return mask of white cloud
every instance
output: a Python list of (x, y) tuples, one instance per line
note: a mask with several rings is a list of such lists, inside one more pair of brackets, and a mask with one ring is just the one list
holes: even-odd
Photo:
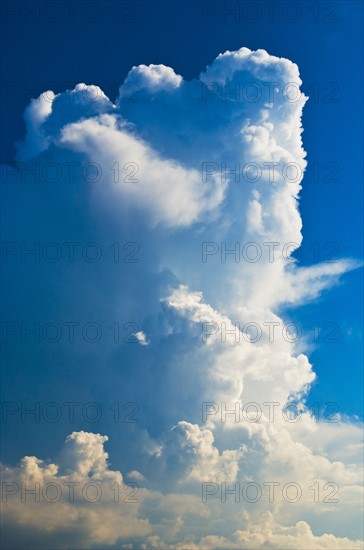
[[(106, 544), (113, 544), (121, 537), (125, 538), (146, 535), (152, 532), (147, 520), (138, 518), (138, 509), (143, 498), (143, 490), (139, 494), (138, 502), (133, 502), (128, 498), (131, 491), (124, 486), (122, 473), (109, 469), (107, 462), (108, 456), (103, 447), (108, 438), (97, 434), (82, 432), (74, 432), (67, 438), (59, 460), (60, 464), (47, 463), (34, 457), (24, 457), (17, 468), (4, 468), (2, 474), (2, 489), (4, 506), (3, 525), (3, 539), (8, 548), (19, 547), (19, 541), (28, 540), (27, 548), (46, 548), (51, 546), (55, 548), (81, 547)], [(34, 496), (26, 494), (27, 490), (37, 490), (39, 497), (37, 503)], [(6, 491), (14, 490), (14, 486), (18, 489), (15, 495), (6, 495)], [(13, 530), (16, 525), (17, 533), (15, 539)]]
[(138, 340), (140, 344), (145, 346), (149, 344), (149, 342), (146, 336), (143, 331), (139, 331), (135, 333), (135, 336)]
[[(111, 189), (103, 189), (103, 193), (110, 193), (109, 197), (120, 202), (120, 207), (134, 209), (141, 208), (143, 213), (149, 215), (153, 226), (161, 223), (172, 227), (189, 225), (203, 217), (207, 213), (216, 209), (223, 199), (225, 186), (215, 178), (212, 184), (201, 182), (201, 176), (198, 170), (185, 168), (171, 159), (163, 159), (148, 145), (118, 125), (117, 119), (111, 115), (103, 115), (102, 117), (90, 119), (68, 125), (61, 131), (60, 144), (85, 154), (97, 161), (105, 172), (109, 168)], [(112, 183), (110, 167), (116, 162), (123, 174), (121, 180)], [(127, 177), (124, 170), (128, 168), (136, 173)]]
[(139, 89), (148, 88), (152, 91), (166, 90), (178, 88), (182, 81), (182, 77), (174, 72), (173, 69), (162, 64), (157, 65), (153, 64), (148, 65), (141, 64), (141, 65), (133, 67), (125, 80), (125, 84), (135, 84)]
[[(135, 364), (131, 352), (121, 345), (116, 360), (118, 367), (124, 358), (129, 368), (113, 379), (109, 348), (103, 349), (103, 383), (133, 390), (145, 407), (142, 429), (133, 432), (137, 445), (123, 449), (122, 461), (130, 452), (133, 464), (127, 477), (145, 487), (138, 490), (138, 503), (114, 503), (110, 485), (124, 483), (121, 471), (111, 470), (104, 447), (108, 436), (76, 431), (67, 438), (56, 464), (25, 456), (17, 468), (4, 468), (4, 481), (100, 483), (106, 497), (94, 504), (81, 500), (22, 504), (15, 493), (6, 506), (9, 548), (28, 540), (28, 547), (80, 548), (105, 545), (128, 548), (359, 548), (360, 507), (360, 427), (346, 419), (336, 426), (316, 422), (305, 406), (305, 397), (316, 376), (303, 347), (277, 334), (270, 342), (268, 323), (282, 324), (277, 306), (308, 302), (336, 282), (343, 273), (358, 266), (352, 259), (302, 268), (281, 255), (284, 244), (293, 243), (290, 251), (300, 246), (302, 223), (297, 200), (306, 163), (302, 140), (301, 114), (307, 98), (301, 93), (298, 67), (288, 60), (244, 48), (221, 54), (197, 79), (189, 82), (164, 65), (133, 66), (123, 85), (136, 85), (140, 101), (136, 107), (119, 97), (114, 105), (97, 86), (77, 85), (74, 90), (55, 96), (51, 91), (26, 109), (27, 136), (19, 148), (19, 159), (72, 159), (97, 163), (103, 171), (101, 180), (80, 190), (79, 203), (99, 222), (101, 235), (136, 235), (143, 240), (144, 261), (131, 274), (123, 264), (115, 277), (109, 269), (100, 284), (98, 273), (92, 280), (92, 296), (108, 292), (105, 309), (140, 319), (143, 330), (136, 331), (138, 357)], [(272, 503), (265, 498), (249, 508), (246, 503), (222, 502), (218, 496), (203, 504), (201, 497), (201, 483), (231, 484), (251, 482), (299, 483), (305, 491), (300, 502), (294, 505), (279, 497)], [(302, 412), (300, 422), (290, 423), (280, 413), (272, 423), (266, 408), (259, 422), (236, 422), (231, 414), (222, 423), (220, 414), (211, 414), (205, 424), (200, 417), (203, 401), (239, 409), (247, 403), (279, 402), (280, 407), (292, 398), (299, 402)], [(316, 482), (340, 484), (340, 501), (334, 508), (325, 502), (313, 503), (309, 486)], [(240, 95), (252, 83), (261, 95), (258, 101), (244, 101), (220, 94), (235, 85)], [(250, 241), (265, 252), (258, 262), (241, 261), (240, 247)], [(262, 331), (258, 341), (243, 334), (235, 324), (256, 323)], [(220, 250), (233, 248), (238, 241), (239, 261), (221, 261)], [(218, 247), (207, 263), (201, 261), (201, 243), (211, 242)], [(248, 165), (258, 167), (261, 177), (244, 182), (241, 169)], [(279, 252), (271, 262), (265, 243), (276, 243)], [(296, 100), (283, 94), (289, 84), (298, 93)], [(287, 176), (287, 165), (296, 166), (298, 177)], [(238, 163), (238, 182), (234, 173), (221, 174)], [(202, 174), (204, 162), (209, 164), (211, 174)], [(60, 192), (70, 192), (60, 181)]]
[(265, 522), (261, 522), (257, 525), (252, 526), (246, 531), (237, 531), (235, 535), (242, 547), (255, 549), (272, 548), (278, 548), (290, 550), (294, 548), (298, 550), (316, 550), (327, 549), (331, 550), (352, 549), (358, 549), (362, 548), (361, 540), (353, 541), (347, 538), (337, 538), (329, 534), (324, 534), (321, 536), (315, 536), (306, 522), (300, 520), (295, 526), (289, 527), (283, 527), (275, 522), (272, 515), (268, 514)]

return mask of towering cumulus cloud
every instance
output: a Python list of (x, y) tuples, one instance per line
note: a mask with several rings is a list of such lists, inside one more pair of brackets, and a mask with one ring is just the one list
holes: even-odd
[[(56, 183), (32, 190), (18, 182), (12, 187), (24, 200), (20, 215), (26, 227), (36, 215), (40, 229), (56, 235), (62, 217), (68, 241), (71, 227), (82, 225), (90, 230), (94, 241), (138, 241), (141, 262), (87, 273), (87, 284), (79, 277), (63, 285), (63, 293), (78, 291), (73, 308), (91, 299), (102, 320), (115, 319), (121, 310), (127, 319), (138, 320), (134, 348), (121, 341), (111, 352), (107, 341), (100, 342), (83, 385), (92, 380), (93, 401), (115, 391), (126, 392), (129, 401), (139, 403), (141, 418), (127, 438), (107, 425), (101, 435), (87, 429), (71, 432), (54, 461), (25, 456), (16, 467), (4, 467), (4, 513), (7, 525), (5, 536), (8, 548), (26, 548), (231, 549), (360, 549), (361, 505), (360, 426), (335, 411), (322, 421), (304, 403), (316, 375), (307, 357), (304, 341), (285, 328), (290, 308), (313, 299), (356, 265), (351, 259), (300, 268), (292, 256), (303, 240), (298, 198), (306, 164), (302, 140), (301, 114), (307, 98), (301, 91), (298, 67), (291, 61), (269, 55), (266, 51), (244, 49), (220, 54), (196, 80), (187, 81), (164, 64), (132, 67), (114, 104), (97, 86), (77, 85), (75, 89), (57, 95), (49, 91), (30, 104), (25, 113), (26, 136), (18, 146), (18, 159), (22, 166), (56, 164), (63, 169)], [(39, 484), (39, 502), (30, 497), (22, 500), (22, 483), (29, 488)], [(110, 451), (113, 469), (105, 449), (117, 438), (124, 438), (116, 454)]]

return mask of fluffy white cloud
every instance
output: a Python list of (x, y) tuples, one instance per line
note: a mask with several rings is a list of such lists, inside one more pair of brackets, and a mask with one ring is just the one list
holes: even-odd
[(141, 65), (132, 67), (125, 81), (125, 85), (131, 84), (136, 85), (138, 89), (147, 88), (153, 91), (165, 90), (177, 88), (179, 87), (182, 81), (182, 77), (174, 72), (173, 69), (162, 64), (157, 65), (153, 64), (148, 65), (141, 64)]
[[(98, 161), (104, 171), (117, 163), (123, 170), (128, 167), (136, 174), (112, 184), (112, 190), (103, 189), (103, 193), (109, 192), (113, 200), (120, 200), (120, 203), (134, 210), (141, 207), (143, 214), (150, 215), (153, 226), (160, 223), (174, 227), (189, 225), (207, 213), (216, 209), (223, 199), (225, 186), (215, 177), (213, 183), (202, 183), (200, 172), (195, 169), (187, 169), (172, 160), (160, 158), (152, 148), (119, 125), (116, 118), (110, 114), (67, 125), (61, 132), (60, 144), (69, 147)], [(112, 183), (112, 177), (108, 180)]]
[[(20, 542), (28, 539), (27, 548), (68, 548), (70, 544), (76, 548), (97, 547), (101, 544), (126, 548), (277, 548), (354, 548), (360, 548), (360, 541), (327, 534), (315, 536), (306, 521), (298, 520), (293, 526), (285, 527), (276, 520), (280, 516), (287, 521), (282, 505), (282, 497), (275, 498), (270, 506), (274, 512), (266, 511), (268, 503), (259, 503), (252, 513), (246, 507), (246, 502), (234, 502), (234, 495), (227, 496), (226, 503), (221, 500), (220, 489), (225, 483), (228, 490), (233, 490), (237, 480), (244, 480), (251, 450), (245, 445), (237, 450), (225, 450), (221, 454), (213, 444), (213, 433), (208, 429), (182, 421), (167, 435), (160, 458), (167, 474), (168, 464), (173, 468), (176, 490), (165, 494), (145, 488), (148, 482), (140, 472), (130, 472), (128, 476), (133, 482), (125, 485), (121, 472), (110, 469), (104, 446), (108, 438), (94, 433), (74, 432), (68, 437), (56, 463), (46, 462), (35, 457), (24, 457), (17, 468), (4, 467), (2, 473), (3, 520), (4, 524), (3, 539), (10, 549)], [(300, 444), (295, 444), (300, 448), (293, 452), (290, 446), (294, 444), (287, 435), (286, 440), (280, 439), (280, 450), (285, 449), (285, 454), (275, 458), (271, 450), (268, 461), (276, 461), (281, 471), (269, 470), (270, 481), (279, 479), (282, 483), (300, 475), (301, 486), (311, 478), (309, 450)], [(332, 474), (327, 458), (319, 457), (324, 475), (333, 475), (342, 482), (350, 482), (350, 472), (338, 463), (330, 466), (340, 470)], [(216, 499), (202, 499), (198, 493), (204, 482), (220, 493)], [(306, 495), (296, 514), (306, 513), (313, 506)], [(351, 491), (347, 496), (351, 504), (360, 505), (360, 493)], [(221, 529), (221, 513), (225, 516), (225, 527)], [(227, 532), (223, 537), (209, 532)], [(292, 465), (292, 459), (296, 453), (297, 463)], [(358, 471), (352, 478), (352, 482), (358, 479)], [(339, 511), (350, 512), (344, 505)], [(321, 472), (316, 471), (314, 478), (319, 477)], [(324, 511), (318, 510), (322, 520)], [(286, 459), (291, 463), (288, 470)], [(251, 482), (249, 475), (245, 482)], [(278, 496), (281, 489), (275, 489)], [(17, 524), (16, 536), (13, 530)]]
[[(67, 438), (59, 460), (59, 464), (49, 463), (33, 457), (24, 457), (17, 468), (4, 468), (2, 472), (2, 496), (4, 504), (3, 527), (3, 540), (6, 547), (15, 547), (27, 540), (27, 547), (32, 548), (66, 548), (74, 544), (79, 547), (106, 544), (113, 544), (120, 538), (127, 538), (151, 533), (151, 528), (147, 520), (138, 518), (138, 510), (143, 497), (132, 498), (131, 493), (135, 490), (124, 485), (122, 473), (109, 469), (107, 462), (108, 456), (103, 447), (108, 438), (97, 434), (82, 432), (74, 432)], [(18, 529), (15, 541), (13, 528)]]
[(242, 547), (255, 549), (274, 548), (305, 550), (335, 549), (340, 550), (343, 548), (348, 549), (358, 549), (362, 548), (362, 544), (361, 540), (353, 541), (347, 538), (337, 538), (329, 534), (324, 534), (321, 536), (315, 536), (306, 522), (300, 521), (295, 525), (291, 527), (284, 527), (276, 523), (271, 514), (267, 514), (265, 521), (261, 522), (257, 525), (252, 526), (246, 531), (237, 531), (235, 535)]
[[(278, 331), (272, 341), (271, 326), (283, 323), (277, 308), (314, 299), (357, 263), (347, 260), (302, 268), (289, 256), (302, 242), (302, 222), (297, 202), (306, 163), (302, 140), (301, 112), (307, 99), (301, 92), (298, 67), (288, 60), (243, 48), (222, 54), (195, 80), (188, 82), (165, 65), (133, 66), (120, 90), (120, 96), (113, 104), (97, 86), (78, 85), (75, 89), (56, 96), (49, 91), (26, 110), (27, 136), (19, 148), (19, 159), (93, 162), (102, 170), (101, 180), (80, 190), (79, 204), (101, 227), (101, 235), (135, 235), (143, 241), (144, 261), (130, 274), (123, 264), (115, 277), (110, 272), (92, 277), (91, 298), (106, 296), (104, 310), (123, 312), (142, 323), (135, 335), (139, 343), (136, 359), (123, 344), (113, 358), (106, 347), (101, 355), (102, 383), (133, 391), (146, 407), (142, 427), (132, 433), (137, 443), (122, 450), (122, 458), (132, 463), (127, 478), (139, 484), (138, 502), (116, 503), (110, 486), (123, 486), (122, 472), (110, 468), (104, 447), (108, 437), (86, 432), (71, 433), (55, 464), (26, 456), (17, 468), (4, 468), (4, 481), (17, 484), (5, 507), (9, 528), (6, 535), (9, 548), (27, 542), (27, 547), (83, 548), (105, 546), (135, 548), (360, 548), (360, 427), (341, 416), (339, 424), (316, 423), (304, 402), (315, 375), (302, 343), (297, 344)], [(78, 497), (72, 504), (63, 497), (55, 503), (19, 502), (20, 483), (99, 483), (103, 496), (96, 504)], [(239, 486), (257, 482), (266, 493), (255, 503), (222, 501), (222, 485)], [(339, 502), (313, 501), (312, 487), (316, 482), (323, 493), (331, 483), (339, 485)], [(287, 502), (281, 488), (294, 481), (303, 491), (298, 503)], [(295, 423), (281, 413), (285, 402), (296, 400), (301, 418)], [(252, 243), (261, 255), (255, 262), (241, 254), (244, 243)], [(257, 403), (263, 410), (258, 422), (253, 412), (242, 415), (246, 403)], [(264, 482), (279, 483), (276, 499), (270, 502)], [(217, 490), (205, 503), (201, 497), (204, 482)], [(136, 90), (137, 103), (123, 101), (123, 89)], [(259, 339), (240, 330), (247, 323), (260, 329)], [(221, 259), (220, 251), (234, 249), (235, 260)], [(68, 195), (73, 193), (62, 179), (57, 190)], [(208, 261), (201, 261), (202, 243), (208, 243)], [(212, 405), (205, 421), (201, 414), (206, 401)], [(262, 404), (278, 404), (273, 422), (270, 408)], [(118, 378), (112, 376), (112, 359), (118, 365)], [(287, 243), (291, 244), (285, 258), (281, 251)], [(88, 296), (82, 282), (80, 294)]]

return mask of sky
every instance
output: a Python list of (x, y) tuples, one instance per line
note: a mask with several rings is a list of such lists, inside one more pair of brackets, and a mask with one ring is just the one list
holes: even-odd
[[(72, 4), (32, 2), (2, 3), (2, 155), (2, 409), (5, 548), (58, 548), (361, 548), (362, 341), (362, 31), (363, 9), (361, 2), (81, 2)], [(224, 495), (224, 484), (241, 488), (248, 483), (258, 484), (264, 495), (255, 502)], [(280, 492), (270, 501), (265, 483), (297, 484), (303, 494), (293, 503)], [(84, 492), (70, 503), (64, 487), (72, 483), (102, 491), (96, 503)], [(261, 420), (252, 423), (240, 414), (253, 401), (263, 412)], [(282, 405), (292, 401), (300, 408), (299, 421), (290, 422)], [(22, 482), (28, 488), (40, 483), (40, 503), (22, 492)], [(64, 488), (60, 498), (44, 496), (46, 484)], [(279, 403), (274, 419), (267, 413), (267, 402)], [(240, 419), (220, 413), (237, 406)], [(327, 501), (327, 493), (338, 488), (338, 502)], [(265, 243), (278, 243), (272, 258)], [(321, 494), (312, 505), (314, 482)], [(116, 499), (115, 488), (132, 493)], [(286, 243), (297, 243), (285, 254), (280, 254)], [(298, 178), (285, 170), (294, 165)], [(255, 263), (248, 254), (262, 253)]]

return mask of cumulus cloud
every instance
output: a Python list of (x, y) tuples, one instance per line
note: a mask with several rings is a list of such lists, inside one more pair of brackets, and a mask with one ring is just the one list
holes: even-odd
[[(98, 434), (83, 432), (74, 432), (67, 438), (59, 460), (59, 464), (48, 463), (35, 457), (24, 457), (17, 468), (2, 468), (2, 499), (6, 503), (3, 518), (3, 541), (6, 547), (19, 547), (19, 543), (27, 541), (26, 546), (30, 548), (66, 548), (74, 544), (80, 547), (104, 544), (114, 544), (120, 537), (125, 538), (151, 533), (148, 521), (138, 518), (138, 510), (141, 501), (135, 498), (128, 498), (132, 491), (123, 483), (123, 477), (120, 472), (109, 469), (107, 462), (108, 456), (103, 447), (108, 438)], [(18, 531), (15, 541), (13, 528)]]
[[(21, 206), (17, 215), (25, 228), (37, 215), (48, 232), (57, 234), (59, 218), (68, 223), (68, 212), (78, 213), (70, 227), (83, 225), (100, 239), (134, 239), (142, 243), (142, 261), (131, 268), (123, 261), (116, 271), (88, 271), (76, 288), (78, 300), (98, 305), (102, 318), (109, 320), (111, 312), (138, 320), (134, 349), (120, 338), (115, 352), (102, 342), (97, 350), (97, 368), (92, 371), (95, 395), (126, 391), (129, 399), (143, 404), (144, 415), (129, 439), (109, 424), (110, 438), (87, 430), (70, 433), (55, 463), (27, 456), (16, 467), (4, 467), (7, 496), (6, 510), (8, 547), (55, 547), (191, 548), (360, 548), (360, 427), (339, 415), (340, 424), (317, 423), (306, 405), (307, 394), (316, 377), (304, 346), (278, 331), (272, 340), (271, 328), (284, 322), (279, 313), (284, 306), (312, 301), (358, 263), (350, 259), (301, 268), (291, 255), (302, 243), (302, 221), (297, 203), (307, 159), (302, 142), (301, 112), (308, 98), (300, 91), (301, 81), (297, 65), (259, 50), (241, 49), (220, 54), (198, 79), (187, 81), (165, 65), (133, 66), (113, 102), (98, 87), (81, 84), (59, 95), (49, 92), (32, 101), (25, 114), (27, 134), (18, 147), (18, 158), (26, 163), (41, 162), (75, 163), (75, 185), (64, 177), (40, 197), (17, 184)], [(64, 495), (53, 505), (43, 497), (39, 503), (20, 499), (22, 483), (99, 483), (103, 497), (95, 503), (81, 497), (69, 503)], [(138, 489), (137, 502), (115, 502), (115, 488), (126, 485), (120, 469), (112, 469), (104, 447), (120, 439), (118, 460)], [(253, 482), (265, 493), (256, 502), (237, 502), (231, 493), (224, 502), (222, 491), (239, 490)], [(101, 178), (80, 186), (80, 165), (91, 162)], [(313, 484), (325, 495), (339, 485), (339, 502), (313, 501)], [(302, 488), (302, 496), (294, 503), (285, 498), (281, 489), (291, 482)], [(293, 421), (281, 407), (294, 401), (300, 421)], [(276, 498), (270, 500), (266, 483), (278, 483)], [(136, 102), (124, 100), (125, 88), (136, 92)], [(245, 409), (248, 403), (258, 403), (262, 410), (257, 422), (257, 411)], [(44, 214), (50, 204), (57, 216)], [(204, 484), (209, 484), (209, 494), (203, 499)]]
[(326, 534), (319, 536), (315, 536), (312, 532), (309, 525), (303, 521), (297, 522), (296, 526), (288, 527), (284, 527), (275, 523), (271, 514), (267, 514), (266, 520), (258, 525), (251, 526), (248, 531), (237, 531), (235, 535), (242, 547), (247, 548), (259, 549), (264, 548), (278, 548), (287, 549), (294, 548), (300, 550), (304, 550), (339, 549), (343, 548), (352, 549), (361, 549), (361, 541), (353, 541), (347, 538), (337, 538), (332, 535)]
[(173, 69), (162, 64), (157, 65), (153, 64), (148, 65), (141, 64), (141, 65), (133, 67), (125, 80), (125, 84), (131, 84), (136, 85), (139, 89), (146, 88), (152, 91), (161, 91), (172, 90), (179, 87), (182, 82), (182, 77), (176, 74)]
[[(163, 159), (148, 145), (118, 126), (116, 118), (110, 115), (102, 116), (67, 125), (61, 132), (60, 143), (81, 153), (87, 154), (89, 158), (97, 158), (103, 168), (113, 166), (116, 158), (119, 166), (125, 167), (129, 164), (135, 170), (137, 175), (124, 180), (124, 185), (120, 185), (120, 181), (113, 185), (112, 195), (113, 199), (125, 203), (132, 209), (140, 207), (151, 219), (152, 224), (163, 223), (172, 227), (188, 225), (196, 221), (208, 212), (217, 208), (223, 198), (224, 185), (215, 178), (213, 185), (201, 183), (201, 179), (199, 171), (195, 169), (187, 169), (170, 159)], [(129, 159), (137, 159), (131, 163)]]

